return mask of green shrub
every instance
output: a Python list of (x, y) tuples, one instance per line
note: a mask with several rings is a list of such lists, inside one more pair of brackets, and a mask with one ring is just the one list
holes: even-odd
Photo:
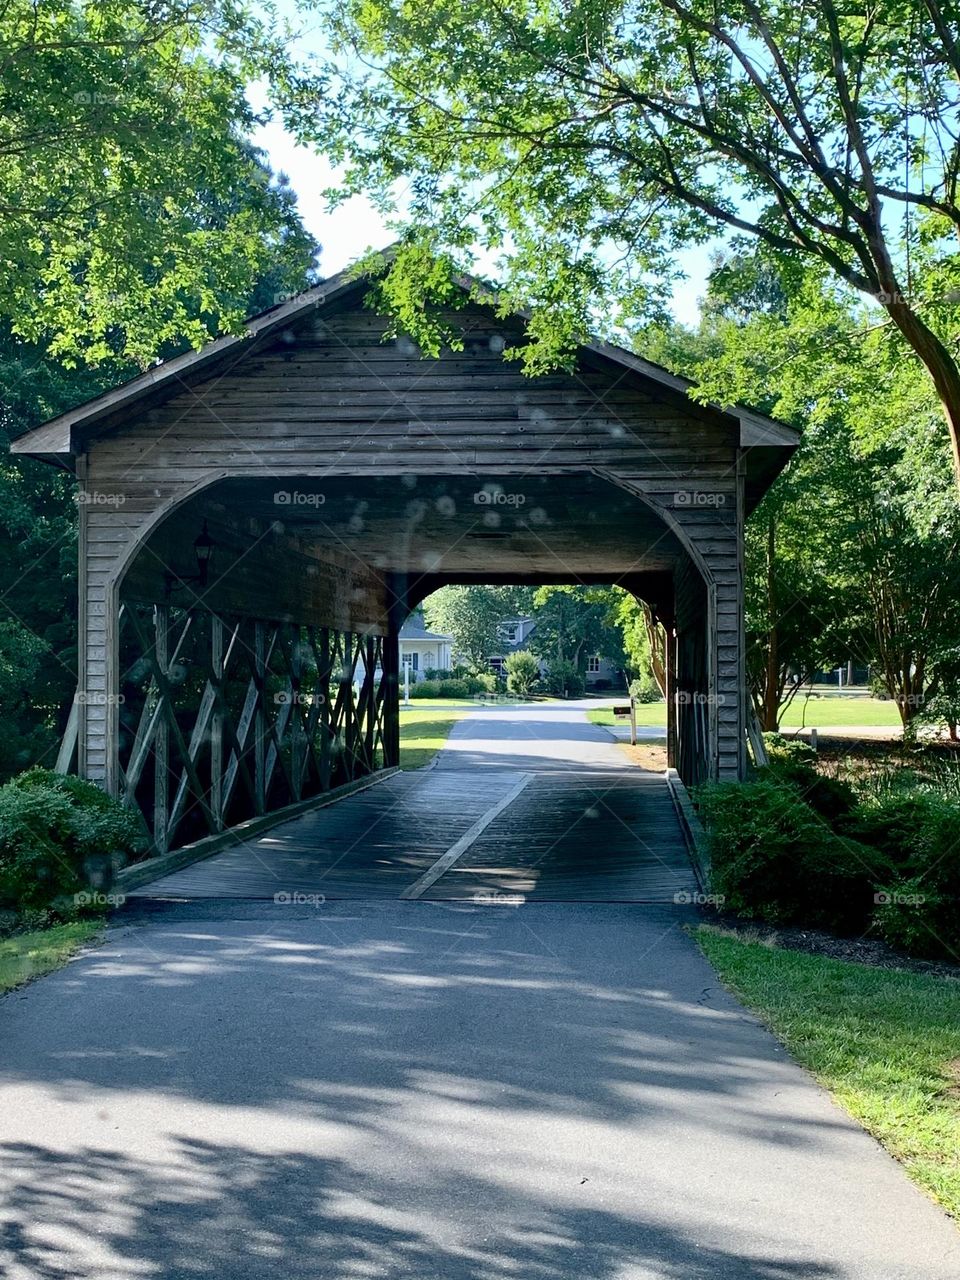
[(876, 923), (884, 939), (892, 945), (924, 958), (941, 958), (956, 962), (960, 956), (960, 804), (928, 793), (919, 792), (890, 797), (880, 803), (864, 805), (855, 827), (886, 850), (896, 863), (897, 871), (881, 887), (882, 900), (877, 904)]
[(74, 776), (62, 775), (37, 767), (14, 778), (0, 789), (0, 908), (22, 912), (55, 907), (90, 885), (104, 886), (116, 868), (143, 847), (140, 819), (93, 784)]
[(410, 686), (410, 698), (415, 699), (445, 698), (450, 699), (466, 698), (472, 695), (467, 679), (448, 678), (446, 679), (428, 679), (419, 680)]
[(724, 898), (724, 906), (740, 915), (777, 924), (797, 924), (849, 932), (865, 928), (874, 909), (874, 895), (892, 871), (878, 852), (839, 836), (797, 793), (795, 787), (767, 777), (748, 783), (706, 784), (696, 794), (707, 828), (712, 867), (711, 889)]
[(845, 823), (845, 830), (853, 837), (882, 851), (894, 865), (906, 868), (916, 859), (924, 861), (927, 848), (941, 822), (957, 811), (956, 807), (930, 793), (914, 789), (900, 791), (890, 790), (880, 796), (863, 800)]
[(492, 672), (468, 673), (460, 677), (432, 678), (419, 680), (410, 686), (410, 697), (419, 699), (428, 698), (462, 699), (473, 697), (481, 693), (491, 693), (497, 690), (497, 678)]
[(539, 660), (527, 650), (521, 650), (506, 655), (505, 666), (507, 674), (507, 688), (512, 692), (522, 695), (531, 693), (540, 678)]
[(817, 770), (817, 753), (810, 745), (797, 739), (787, 739), (778, 734), (767, 733), (764, 737), (768, 760), (768, 767), (757, 771), (758, 775), (791, 786), (819, 815), (836, 828), (854, 811), (857, 801), (856, 791), (850, 784), (839, 779), (824, 776)]
[(652, 674), (646, 674), (632, 680), (629, 685), (629, 695), (641, 704), (650, 704), (663, 700), (663, 695)]
[(585, 681), (584, 677), (575, 664), (569, 661), (557, 659), (549, 664), (545, 681), (548, 691), (555, 696), (560, 697), (578, 698), (582, 696), (585, 690)]

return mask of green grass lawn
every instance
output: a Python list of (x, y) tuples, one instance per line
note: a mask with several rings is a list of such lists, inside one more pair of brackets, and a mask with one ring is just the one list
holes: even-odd
[[(900, 728), (901, 722), (895, 703), (867, 697), (820, 696), (806, 700), (796, 698), (783, 715), (781, 728), (787, 730), (798, 728), (805, 724), (806, 728), (832, 726), (864, 726)], [(637, 724), (645, 726), (666, 726), (666, 703), (658, 702), (637, 705)], [(587, 718), (593, 723), (602, 725), (629, 724), (629, 719), (616, 720), (610, 706), (587, 710)]]
[(952, 1214), (960, 1218), (960, 982), (925, 974), (875, 968), (744, 941), (704, 926), (695, 932), (698, 942), (724, 982), (767, 1023), (797, 1060), (810, 1070), (846, 1109), (900, 1161), (912, 1178)]
[(409, 708), (402, 708), (400, 715), (400, 768), (413, 769), (421, 767), (429, 762), (443, 745), (456, 721), (476, 709), (471, 704), (437, 699), (415, 701)]
[(58, 968), (83, 944), (96, 938), (104, 927), (101, 920), (84, 920), (51, 927), (44, 930), (14, 935), (0, 942), (0, 993), (10, 990), (34, 978)]
[(806, 701), (798, 696), (783, 713), (781, 728), (837, 726), (866, 726), (900, 728), (902, 723), (895, 703), (868, 697), (851, 697), (835, 696), (815, 697)]

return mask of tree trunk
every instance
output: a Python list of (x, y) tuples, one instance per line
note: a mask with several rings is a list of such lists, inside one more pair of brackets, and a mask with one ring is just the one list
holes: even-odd
[(642, 609), (649, 645), (652, 672), (662, 696), (666, 696), (666, 631), (655, 619), (649, 605), (642, 603)]
[(768, 523), (766, 556), (768, 625), (763, 695), (761, 711), (761, 727), (766, 732), (776, 732), (779, 726), (780, 683), (778, 643), (777, 602), (775, 578), (776, 548), (776, 521), (771, 517)]
[(892, 320), (929, 372), (942, 405), (949, 432), (956, 480), (960, 487), (960, 370), (950, 351), (909, 305), (897, 293), (885, 305)]

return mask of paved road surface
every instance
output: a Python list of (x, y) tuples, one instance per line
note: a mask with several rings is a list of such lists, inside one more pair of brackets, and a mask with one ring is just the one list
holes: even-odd
[[(172, 904), (143, 901), (101, 948), (0, 1003), (0, 1273), (12, 1280), (547, 1280), (954, 1280), (960, 1273), (960, 1234), (862, 1130), (852, 1124), (724, 991), (683, 930), (687, 912), (663, 904), (529, 902), (517, 907), (466, 902), (338, 901), (317, 908), (261, 901), (199, 899)], [(554, 719), (531, 736), (531, 756), (564, 762)], [(515, 737), (504, 753), (508, 772), (521, 754)], [(481, 751), (461, 729), (456, 750)]]

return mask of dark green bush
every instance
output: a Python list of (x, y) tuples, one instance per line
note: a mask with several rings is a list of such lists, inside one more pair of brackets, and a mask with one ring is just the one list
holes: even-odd
[(548, 667), (544, 682), (549, 693), (557, 697), (580, 698), (585, 690), (585, 678), (574, 663), (566, 660), (553, 660)]
[(497, 689), (497, 677), (491, 672), (479, 672), (456, 677), (422, 679), (410, 685), (410, 698), (446, 698), (453, 699), (474, 697), (481, 693), (494, 693)]
[(840, 826), (855, 809), (857, 800), (856, 792), (850, 784), (835, 778), (825, 777), (817, 770), (817, 752), (808, 744), (796, 739), (787, 739), (777, 734), (765, 734), (764, 738), (768, 759), (768, 768), (759, 770), (757, 774), (788, 785), (834, 828)]
[(925, 849), (942, 821), (947, 821), (957, 808), (933, 794), (918, 789), (908, 790), (891, 790), (875, 798), (868, 798), (861, 802), (845, 824), (846, 831), (853, 837), (881, 850), (897, 866), (906, 867), (917, 857), (923, 858)]
[(858, 829), (885, 849), (889, 849), (898, 871), (881, 886), (881, 901), (877, 903), (876, 923), (884, 939), (894, 946), (918, 956), (960, 961), (960, 805), (929, 793), (919, 792), (891, 796), (864, 806), (858, 817)]
[(723, 896), (725, 908), (743, 916), (778, 924), (793, 924), (825, 928), (844, 933), (865, 928), (874, 909), (874, 895), (892, 872), (883, 855), (850, 839), (841, 838), (797, 793), (794, 786), (767, 777), (748, 783), (709, 784), (699, 789), (697, 797), (707, 828), (712, 867), (711, 891)]
[(27, 911), (53, 907), (91, 885), (105, 886), (114, 870), (142, 847), (140, 819), (89, 781), (36, 767), (0, 786), (0, 909)]

